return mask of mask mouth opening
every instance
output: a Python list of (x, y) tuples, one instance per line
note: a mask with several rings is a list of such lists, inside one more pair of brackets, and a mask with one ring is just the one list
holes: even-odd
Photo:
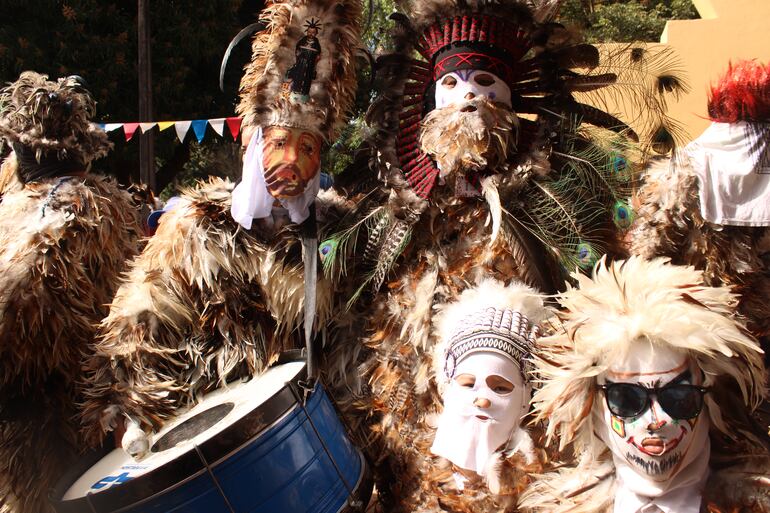
[(467, 105), (460, 110), (461, 112), (466, 113), (470, 113), (475, 112), (478, 110), (476, 106), (471, 104), (472, 105)]

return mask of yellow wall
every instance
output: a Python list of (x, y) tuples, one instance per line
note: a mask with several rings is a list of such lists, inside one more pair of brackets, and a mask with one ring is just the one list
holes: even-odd
[(708, 86), (727, 70), (728, 62), (743, 59), (757, 59), (766, 64), (770, 61), (770, 0), (692, 0), (702, 19), (669, 21), (661, 37), (661, 42), (669, 45), (676, 51), (682, 62), (691, 91), (670, 107), (669, 115), (684, 125), (690, 139), (697, 138), (708, 125), (706, 107)]

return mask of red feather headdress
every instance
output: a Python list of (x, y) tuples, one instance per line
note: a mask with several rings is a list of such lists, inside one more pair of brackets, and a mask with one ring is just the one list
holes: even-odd
[(746, 61), (730, 64), (727, 71), (717, 82), (711, 86), (708, 104), (708, 113), (713, 122), (734, 123), (739, 121), (760, 122), (770, 122), (770, 65), (764, 65), (755, 61)]

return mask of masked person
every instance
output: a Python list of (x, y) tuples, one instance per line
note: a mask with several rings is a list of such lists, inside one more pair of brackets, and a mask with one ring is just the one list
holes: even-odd
[(546, 313), (541, 298), (533, 289), (517, 283), (506, 286), (496, 280), (488, 280), (462, 293), (457, 301), (445, 306), (437, 317), (437, 329), (442, 340), (435, 348), (433, 366), (439, 391), (442, 397), (443, 408), (436, 422), (436, 430), (430, 453), (447, 460), (450, 468), (438, 461), (427, 484), (421, 510), (427, 510), (430, 503), (456, 506), (464, 502), (482, 504), (494, 503), (498, 510), (511, 510), (515, 505), (515, 489), (525, 486), (530, 474), (542, 469), (542, 462), (523, 420), (528, 412), (531, 389), (528, 369), (537, 329), (536, 325)]
[(78, 382), (84, 357), (88, 353), (99, 321), (103, 318), (128, 260), (138, 252), (141, 236), (140, 205), (112, 179), (92, 173), (92, 162), (107, 154), (112, 146), (104, 132), (91, 123), (97, 105), (80, 77), (72, 76), (52, 81), (46, 76), (29, 71), (0, 91), (0, 137), (10, 144), (13, 151), (0, 165), (0, 363), (0, 511), (12, 513), (44, 513), (53, 511), (47, 497), (50, 489), (84, 449), (74, 417), (82, 397)]
[[(158, 229), (140, 256), (135, 259), (102, 324), (95, 355), (87, 364), (88, 388), (82, 420), (88, 439), (97, 440), (128, 420), (130, 424), (122, 446), (139, 458), (149, 449), (147, 433), (202, 394), (236, 379), (260, 373), (281, 351), (305, 344), (300, 337), (304, 299), (304, 280), (298, 224), (316, 221), (310, 216), (314, 204), (322, 233), (326, 223), (333, 223), (343, 202), (330, 193), (317, 199), (322, 146), (334, 140), (352, 105), (356, 84), (354, 53), (359, 46), (361, 4), (357, 1), (278, 1), (268, 2), (260, 18), (265, 28), (254, 36), (252, 59), (241, 82), (238, 112), (243, 118), (245, 150), (242, 179), (237, 186), (225, 180), (213, 179), (181, 194), (173, 207), (160, 218)], [(308, 98), (296, 99), (284, 87), (285, 74), (294, 63), (294, 49), (308, 21), (314, 20), (315, 40), (325, 55), (315, 65)], [(330, 317), (331, 284), (323, 279), (317, 285), (317, 327)]]
[(767, 207), (770, 191), (770, 66), (753, 61), (741, 61), (731, 66), (710, 89), (707, 113), (713, 122), (702, 135), (668, 159), (660, 160), (645, 171), (643, 185), (636, 196), (637, 216), (630, 238), (630, 252), (644, 257), (667, 256), (676, 264), (691, 265), (702, 270), (709, 286), (732, 285), (740, 294), (739, 311), (747, 317), (750, 329), (761, 340), (770, 333), (770, 280), (766, 263), (770, 249), (770, 211)]
[[(321, 248), (329, 278), (346, 273), (353, 319), (347, 338), (361, 340), (361, 345), (337, 345), (329, 352), (327, 369), (352, 359), (359, 364), (356, 375), (365, 386), (335, 391), (349, 423), (370, 418), (368, 443), (376, 468), (379, 499), (387, 511), (414, 511), (425, 495), (424, 487), (439, 461), (429, 452), (435, 431), (431, 421), (441, 406), (438, 384), (429, 370), (438, 338), (433, 322), (438, 306), (454, 302), (466, 290), (476, 288), (486, 277), (507, 284), (518, 281), (542, 293), (553, 292), (565, 282), (562, 267), (590, 266), (598, 254), (621, 248), (614, 213), (631, 182), (631, 166), (622, 166), (630, 143), (621, 120), (578, 101), (574, 93), (589, 83), (597, 95), (604, 86), (612, 87), (616, 75), (599, 68), (600, 54), (594, 46), (573, 43), (567, 31), (552, 22), (555, 2), (491, 1), (400, 2), (402, 14), (396, 14), (395, 53), (381, 56), (378, 60), (380, 93), (366, 116), (372, 127), (372, 163), (377, 175), (355, 212)], [(471, 492), (461, 495), (451, 511), (490, 511), (500, 506), (487, 489), (487, 497), (475, 503)], [(514, 484), (503, 502), (514, 504), (518, 488)], [(592, 131), (601, 132), (605, 137), (591, 138)], [(371, 176), (356, 169), (357, 176)]]
[(563, 310), (551, 336), (539, 338), (538, 375), (542, 384), (533, 399), (538, 419), (548, 422), (547, 435), (559, 438), (559, 447), (573, 446), (576, 459), (530, 486), (523, 501), (524, 511), (561, 512), (571, 511), (613, 513), (685, 513), (745, 511), (764, 512), (770, 505), (763, 480), (768, 468), (767, 435), (750, 421), (750, 412), (766, 394), (760, 347), (736, 312), (737, 296), (726, 287), (710, 287), (703, 284), (703, 273), (690, 267), (674, 266), (661, 259), (646, 261), (636, 257), (609, 265), (599, 264), (592, 278), (575, 275), (578, 285), (557, 297)]

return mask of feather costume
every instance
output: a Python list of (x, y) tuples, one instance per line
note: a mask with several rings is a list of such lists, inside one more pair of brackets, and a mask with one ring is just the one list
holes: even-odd
[(18, 81), (3, 90), (0, 101), (5, 109), (0, 120), (0, 134), (13, 143), (14, 151), (0, 166), (0, 362), (0, 512), (39, 513), (51, 511), (47, 493), (83, 448), (74, 417), (80, 394), (77, 384), (84, 356), (88, 353), (99, 320), (104, 317), (128, 258), (138, 252), (141, 235), (138, 204), (111, 179), (87, 173), (90, 162), (110, 149), (105, 133), (95, 130), (88, 120), (93, 114), (94, 103), (78, 79), (66, 78), (55, 83), (36, 73), (25, 72)]
[[(514, 511), (525, 470), (515, 458), (505, 465), (498, 486), (505, 494), (493, 494), (482, 481), (475, 492), (454, 492), (454, 498), (442, 504), (441, 490), (448, 490), (447, 472), (429, 452), (440, 398), (430, 364), (436, 340), (435, 312), (487, 278), (508, 284), (515, 280), (548, 294), (563, 286), (567, 268), (589, 268), (600, 253), (620, 251), (619, 234), (631, 218), (626, 199), (634, 183), (632, 156), (638, 149), (628, 137), (632, 131), (616, 117), (575, 100), (574, 91), (612, 87), (616, 75), (592, 73), (601, 59), (595, 46), (572, 43), (560, 27), (549, 22), (558, 2), (490, 1), (451, 1), (403, 2), (401, 14), (394, 14), (396, 53), (379, 57), (379, 96), (366, 115), (373, 129), (372, 164), (381, 186), (358, 196), (357, 210), (321, 248), (328, 276), (349, 275), (352, 318), (366, 318), (368, 323), (343, 326), (362, 339), (366, 350), (357, 354), (337, 344), (327, 354), (327, 370), (354, 356), (363, 380), (360, 392), (348, 381), (334, 392), (352, 424), (366, 417), (371, 423), (369, 435), (361, 440), (378, 464), (378, 494), (387, 511)], [(471, 70), (475, 68), (494, 71), (511, 91), (512, 106), (506, 109), (483, 97), (470, 99), (463, 109), (434, 109), (433, 87), (446, 69)], [(466, 168), (454, 173), (440, 166), (441, 154), (455, 153)], [(474, 126), (459, 121), (465, 112), (484, 113)], [(345, 183), (355, 195), (368, 187)], [(448, 111), (449, 115), (437, 123), (427, 122)], [(458, 145), (458, 135), (468, 142)]]
[[(295, 347), (302, 319), (304, 287), (300, 246), (296, 225), (290, 224), (273, 233), (261, 226), (250, 231), (239, 226), (229, 213), (233, 183), (216, 179), (183, 193), (173, 208), (162, 216), (158, 230), (142, 252), (131, 264), (125, 280), (115, 296), (108, 315), (102, 322), (95, 355), (88, 363), (88, 385), (83, 416), (87, 439), (99, 441), (120, 415), (127, 415), (145, 427), (159, 427), (165, 419), (200, 395), (230, 381), (259, 373), (283, 350)], [(318, 325), (323, 325), (331, 314), (331, 288), (328, 280), (318, 283)], [(322, 199), (318, 201), (319, 217), (323, 221), (336, 218)]]
[(535, 393), (533, 402), (536, 418), (548, 424), (546, 434), (550, 441), (557, 439), (560, 449), (573, 447), (576, 461), (564, 462), (557, 471), (541, 476), (526, 490), (522, 505), (524, 511), (555, 513), (612, 513), (616, 487), (615, 465), (606, 444), (599, 437), (603, 403), (597, 390), (597, 376), (627, 355), (632, 344), (641, 338), (659, 346), (676, 348), (686, 353), (706, 378), (702, 386), (711, 388), (704, 398), (710, 423), (711, 471), (703, 492), (702, 511), (723, 513), (736, 511), (758, 513), (770, 511), (770, 492), (765, 477), (770, 466), (766, 435), (751, 419), (749, 414), (767, 394), (760, 345), (746, 330), (744, 321), (735, 310), (739, 298), (726, 287), (708, 287), (703, 282), (703, 273), (690, 267), (670, 265), (664, 258), (648, 261), (632, 256), (628, 261), (597, 265), (592, 278), (576, 274), (577, 285), (557, 297), (562, 310), (553, 324), (550, 336), (539, 339), (540, 352), (535, 361), (541, 386)]
[[(767, 266), (770, 248), (770, 232), (764, 226), (734, 226), (709, 222), (702, 215), (698, 176), (693, 166), (701, 153), (697, 148), (694, 152), (684, 151), (678, 152), (671, 158), (653, 163), (645, 172), (642, 185), (635, 199), (637, 216), (631, 236), (630, 252), (644, 257), (667, 256), (676, 264), (690, 265), (703, 270), (706, 281), (711, 286), (733, 285), (741, 296), (739, 311), (748, 318), (749, 327), (757, 337), (766, 337), (770, 332), (770, 277)], [(744, 62), (732, 67), (719, 82), (712, 87), (708, 110), (714, 121), (718, 123), (744, 122), (757, 126), (759, 135), (767, 141), (768, 106), (770, 102), (770, 80), (767, 67), (754, 62)]]
[[(271, 197), (267, 208), (274, 213), (267, 218), (247, 219), (248, 229), (233, 217), (234, 183), (213, 179), (183, 193), (170, 211), (161, 217), (159, 228), (140, 256), (135, 259), (102, 324), (94, 356), (87, 365), (88, 390), (82, 419), (87, 440), (98, 441), (126, 417), (144, 431), (155, 429), (176, 412), (209, 391), (237, 379), (258, 374), (284, 350), (300, 347), (305, 287), (299, 225), (290, 223)], [(244, 130), (253, 132), (274, 127), (307, 130), (326, 143), (334, 139), (350, 111), (355, 91), (355, 53), (359, 47), (360, 1), (276, 0), (268, 3), (260, 16), (261, 31), (253, 38), (252, 57), (242, 78), (238, 113), (244, 117)], [(348, 206), (332, 192), (323, 192), (315, 204), (322, 234), (326, 223), (334, 223)], [(317, 285), (317, 327), (322, 327), (331, 315), (331, 280), (321, 280)], [(252, 192), (245, 177), (239, 186), (248, 195)]]

